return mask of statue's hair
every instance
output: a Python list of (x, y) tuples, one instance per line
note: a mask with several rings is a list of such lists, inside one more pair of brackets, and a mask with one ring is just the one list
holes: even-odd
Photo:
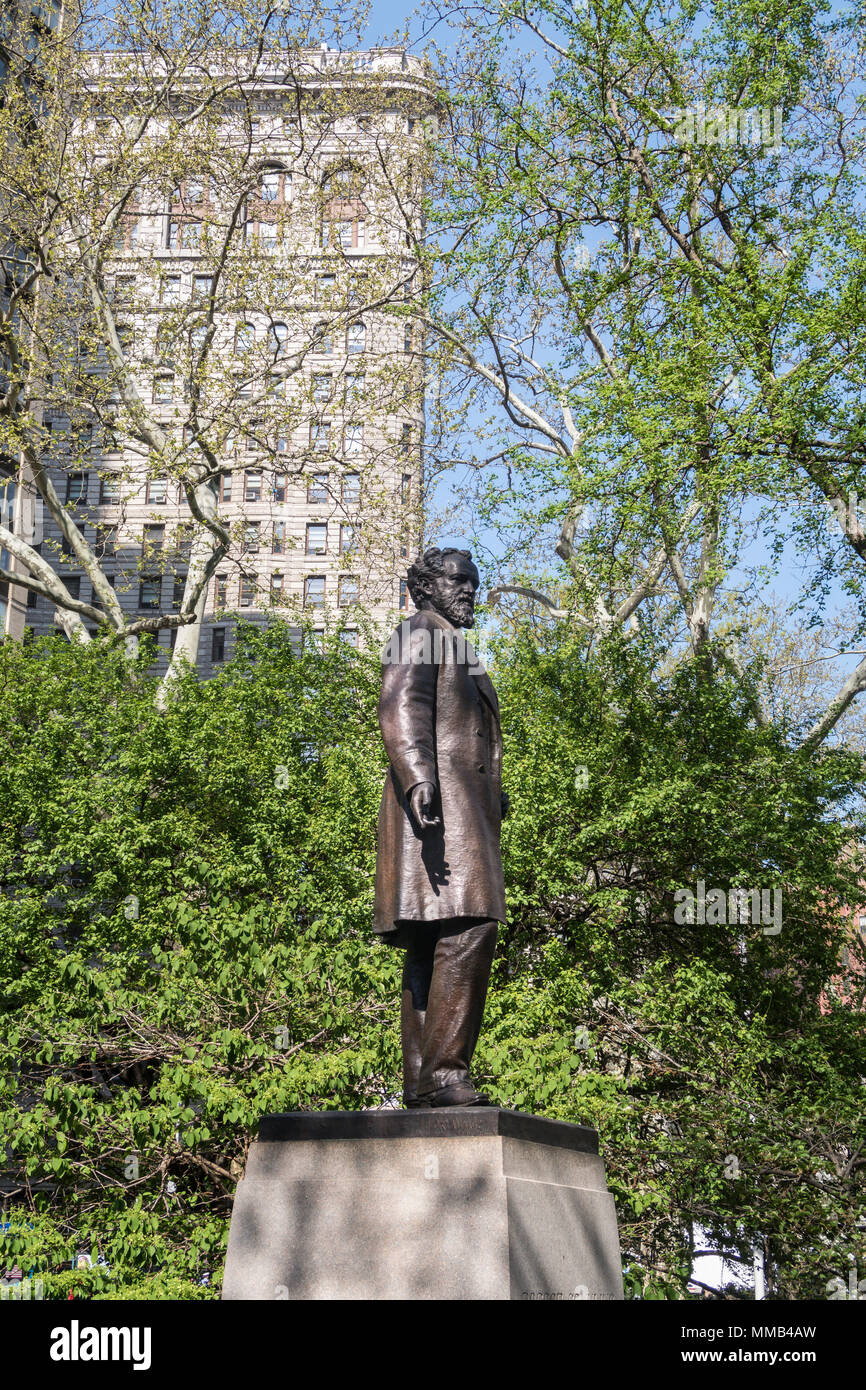
[(428, 549), (411, 564), (407, 572), (407, 582), (410, 595), (414, 604), (418, 607), (421, 600), (427, 596), (427, 587), (432, 579), (443, 572), (443, 561), (451, 556), (459, 556), (472, 561), (471, 551), (452, 547), (441, 549), (433, 547)]

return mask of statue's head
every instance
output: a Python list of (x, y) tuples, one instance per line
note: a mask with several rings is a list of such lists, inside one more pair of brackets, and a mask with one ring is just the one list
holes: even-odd
[(474, 625), (475, 595), (480, 583), (479, 573), (472, 560), (470, 551), (453, 548), (434, 548), (427, 549), (410, 567), (407, 574), (409, 593), (418, 610), (432, 609), (455, 627), (470, 628)]

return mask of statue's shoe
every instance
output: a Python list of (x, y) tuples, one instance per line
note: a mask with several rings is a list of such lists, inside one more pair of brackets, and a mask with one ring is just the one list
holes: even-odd
[(414, 1094), (404, 1094), (403, 1101), (403, 1109), (424, 1108), (430, 1108), (430, 1101), (426, 1098), (420, 1098)]
[(491, 1102), (489, 1096), (476, 1090), (472, 1083), (455, 1083), (418, 1098), (422, 1104), (425, 1100), (427, 1105), (433, 1108), (477, 1106), (489, 1106)]

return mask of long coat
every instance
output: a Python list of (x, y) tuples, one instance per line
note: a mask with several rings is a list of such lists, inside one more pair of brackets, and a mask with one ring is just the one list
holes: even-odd
[[(373, 931), (392, 934), (392, 944), (405, 945), (407, 929), (395, 927), (400, 921), (433, 921), (461, 916), (506, 920), (500, 841), (501, 817), (501, 735), (498, 701), (491, 681), (467, 640), (437, 613), (424, 609), (402, 623), (384, 648), (379, 722), (390, 765), (380, 806)], [(419, 782), (431, 782), (437, 789), (433, 810), (442, 823), (422, 832), (410, 812), (407, 796)]]

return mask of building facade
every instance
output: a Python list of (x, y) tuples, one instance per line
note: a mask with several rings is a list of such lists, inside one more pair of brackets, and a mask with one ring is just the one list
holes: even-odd
[[(17, 83), (20, 89), (30, 93), (34, 118), (38, 120), (43, 99), (40, 88), (40, 57), (43, 46), (60, 28), (62, 17), (61, 0), (4, 0), (0, 15), (0, 105), (6, 101), (8, 84)], [(17, 453), (0, 449), (0, 524), (29, 539), (33, 537), (34, 500), (31, 490), (21, 485), (22, 461)], [(3, 314), (17, 315), (12, 301), (15, 290), (21, 286), (22, 260), (20, 248), (4, 228), (3, 206), (0, 202), (0, 300)], [(7, 636), (21, 638), (26, 628), (28, 613), (28, 595), (24, 589), (0, 578), (0, 640)], [(0, 570), (15, 571), (15, 561), (0, 544)], [(0, 391), (6, 391), (8, 360), (0, 349)], [(5, 137), (1, 142), (3, 159), (15, 160), (16, 152)]]
[[(180, 609), (199, 517), (192, 482), (204, 476), (230, 542), (207, 580), (196, 662), (207, 675), (231, 655), (237, 618), (259, 623), (276, 618), (322, 632), (335, 626), (351, 644), (368, 628), (383, 629), (409, 608), (404, 569), (419, 543), (423, 489), (423, 331), (415, 308), (421, 280), (413, 251), (420, 228), (419, 171), (431, 95), (423, 65), (396, 49), (349, 55), (316, 52), (300, 55), (289, 81), (274, 67), (223, 104), (194, 169), (184, 157), (170, 185), (153, 163), (124, 203), (99, 270), (123, 359), (119, 368), (100, 324), (83, 330), (73, 355), (77, 381), (46, 392), (44, 457), (58, 496), (93, 551), (131, 622)], [(74, 598), (96, 605), (92, 582), (44, 508), (39, 519), (40, 547)], [(109, 159), (125, 109), (121, 91), (101, 116), (91, 108), (78, 133), (99, 158)], [(25, 594), (26, 626), (36, 635), (54, 630), (52, 601)], [(177, 628), (159, 632), (162, 665), (168, 663)]]

